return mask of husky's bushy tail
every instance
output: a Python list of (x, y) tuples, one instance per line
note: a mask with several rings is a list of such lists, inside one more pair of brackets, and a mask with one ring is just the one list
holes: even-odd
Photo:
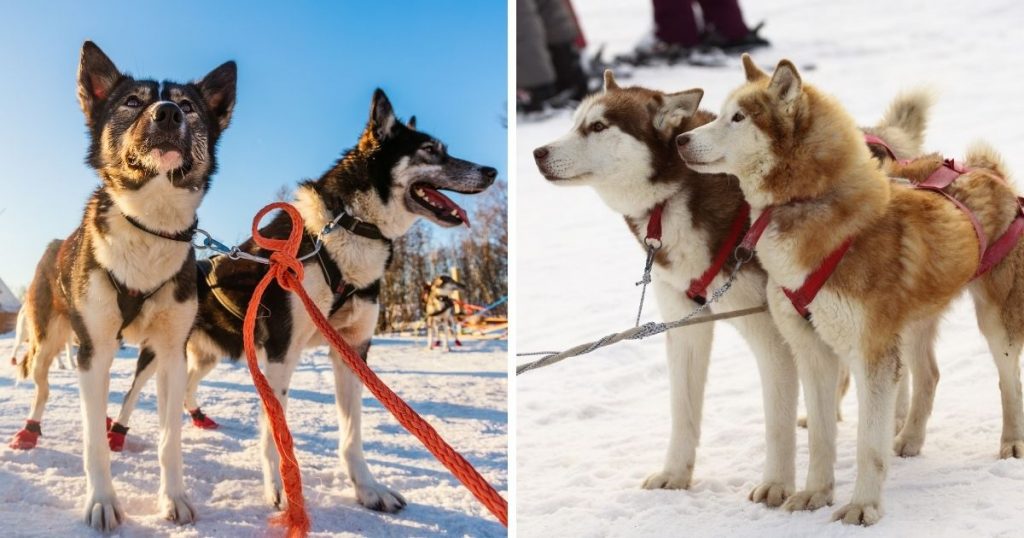
[(878, 136), (884, 140), (892, 147), (898, 158), (903, 159), (915, 157), (924, 153), (924, 139), (928, 121), (928, 116), (935, 99), (934, 94), (926, 88), (916, 88), (899, 94), (891, 103), (880, 121), (873, 127), (864, 129), (865, 131)]
[(1009, 170), (1000, 154), (990, 145), (986, 142), (982, 141), (975, 141), (967, 150), (965, 161), (968, 167), (977, 168), (983, 168), (991, 170), (1003, 178), (1008, 180), (1010, 179)]

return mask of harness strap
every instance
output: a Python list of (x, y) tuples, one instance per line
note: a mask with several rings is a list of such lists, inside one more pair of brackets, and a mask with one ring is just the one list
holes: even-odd
[[(356, 235), (371, 239), (383, 241), (390, 245), (393, 241), (384, 235), (379, 228), (375, 225), (352, 216), (342, 209), (332, 222), (332, 226), (339, 226)], [(329, 233), (329, 229), (324, 233)]]
[(949, 200), (968, 217), (973, 227), (979, 242), (979, 271), (976, 276), (981, 274), (980, 265), (988, 250), (987, 237), (981, 224), (976, 215), (968, 207), (945, 190), (950, 185), (958, 178), (971, 170), (960, 165), (951, 159), (946, 159), (940, 167), (930, 174), (926, 180), (914, 186), (915, 188), (939, 193)]
[(654, 248), (660, 248), (662, 235), (662, 218), (665, 202), (662, 202), (655, 205), (652, 209), (648, 220), (645, 241), (646, 244)]
[(244, 321), (244, 314), (239, 307), (232, 302), (221, 290), (220, 286), (216, 280), (215, 271), (215, 267), (221, 258), (221, 255), (209, 257), (209, 267), (201, 260), (197, 262), (197, 268), (204, 278), (210, 290), (214, 297), (221, 306), (236, 318)]
[(198, 216), (188, 228), (178, 232), (170, 233), (152, 229), (148, 227), (134, 217), (122, 212), (122, 214), (128, 222), (138, 229), (152, 235), (166, 239), (179, 242), (191, 243), (193, 237), (198, 227)]
[(868, 133), (864, 133), (864, 139), (866, 144), (881, 146), (886, 152), (893, 160), (898, 160), (894, 151), (890, 145), (886, 141), (879, 137)]
[(169, 280), (164, 282), (149, 292), (144, 294), (138, 290), (129, 288), (120, 283), (110, 270), (106, 270), (108, 278), (115, 290), (118, 307), (123, 320), (118, 332), (117, 338), (122, 340), (122, 332), (128, 326), (138, 317), (145, 302), (163, 287)]
[(977, 272), (975, 278), (984, 274), (1009, 254), (1019, 241), (1024, 232), (1024, 198), (1018, 197), (1017, 202), (1017, 215), (1003, 234), (988, 246), (982, 258)]
[(824, 259), (819, 267), (807, 276), (803, 284), (795, 290), (783, 287), (783, 291), (799, 314), (807, 320), (811, 320), (811, 314), (808, 307), (839, 264), (852, 244), (854, 238), (850, 237)]
[[(337, 263), (327, 254), (327, 259), (324, 258), (324, 250), (322, 249), (316, 252), (316, 258), (320, 267), (326, 283), (333, 293), (332, 303), (329, 312), (329, 316), (337, 312), (348, 300), (358, 290), (355, 286), (345, 281), (342, 273)], [(310, 236), (309, 240), (314, 240)], [(373, 226), (376, 230), (376, 226), (368, 225)]]
[(686, 293), (690, 299), (701, 305), (706, 303), (707, 290), (714, 279), (721, 271), (740, 239), (749, 218), (750, 210), (750, 205), (743, 201), (736, 216), (731, 225), (728, 235), (716, 253), (711, 264), (700, 277), (692, 280)]

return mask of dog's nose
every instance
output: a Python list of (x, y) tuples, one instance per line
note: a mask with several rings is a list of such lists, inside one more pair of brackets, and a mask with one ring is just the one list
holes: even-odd
[(499, 172), (495, 168), (491, 167), (482, 167), (481, 172), (484, 176), (490, 180), (494, 180)]
[(676, 137), (676, 142), (677, 146), (681, 147), (686, 146), (690, 142), (691, 138), (689, 134), (681, 134)]
[(160, 129), (169, 130), (176, 130), (181, 126), (183, 119), (183, 115), (180, 108), (174, 103), (165, 102), (158, 105), (153, 112), (152, 120)]
[(549, 150), (545, 147), (538, 147), (533, 152), (534, 157), (538, 160), (543, 159), (549, 154)]

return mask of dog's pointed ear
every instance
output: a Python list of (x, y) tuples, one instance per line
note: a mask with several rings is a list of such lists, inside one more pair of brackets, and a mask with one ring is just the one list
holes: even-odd
[(788, 60), (784, 59), (779, 62), (776, 68), (769, 85), (769, 90), (781, 101), (786, 104), (790, 104), (796, 101), (802, 91), (802, 82), (799, 74), (793, 63)]
[(753, 82), (762, 80), (768, 77), (767, 73), (762, 70), (753, 60), (749, 54), (745, 53), (742, 56), (742, 62), (747, 82)]
[(416, 130), (417, 120), (415, 115), (414, 115), (409, 118), (409, 119), (406, 124), (407, 127), (412, 130)]
[(368, 127), (373, 133), (374, 137), (379, 141), (386, 140), (395, 134), (401, 125), (398, 121), (395, 115), (391, 104), (384, 91), (378, 88), (374, 92), (371, 105), (370, 116)]
[(667, 134), (673, 133), (682, 123), (685, 119), (693, 116), (696, 112), (703, 96), (703, 90), (698, 88), (665, 95), (664, 100), (654, 118), (654, 127), (660, 132)]
[(607, 92), (610, 90), (617, 90), (620, 88), (615, 79), (613, 71), (610, 69), (606, 69), (603, 74), (604, 86), (604, 91)]
[(82, 45), (78, 75), (78, 98), (88, 125), (93, 125), (98, 105), (104, 103), (116, 85), (123, 78), (122, 74), (106, 54), (92, 41), (87, 41)]
[(226, 129), (229, 125), (236, 99), (237, 67), (234, 61), (228, 61), (216, 68), (199, 81), (195, 83), (206, 103), (206, 108), (217, 122), (221, 130)]

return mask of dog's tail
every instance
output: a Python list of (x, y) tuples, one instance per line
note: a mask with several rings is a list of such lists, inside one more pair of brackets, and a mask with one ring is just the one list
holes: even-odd
[(973, 168), (984, 168), (992, 171), (1003, 178), (1009, 180), (1009, 170), (1000, 154), (990, 145), (986, 142), (982, 141), (976, 141), (968, 149), (965, 160), (967, 166)]
[(914, 157), (923, 153), (924, 138), (927, 127), (929, 114), (935, 99), (934, 94), (926, 88), (916, 88), (899, 94), (891, 103), (880, 121), (873, 130), (892, 145), (900, 158)]

